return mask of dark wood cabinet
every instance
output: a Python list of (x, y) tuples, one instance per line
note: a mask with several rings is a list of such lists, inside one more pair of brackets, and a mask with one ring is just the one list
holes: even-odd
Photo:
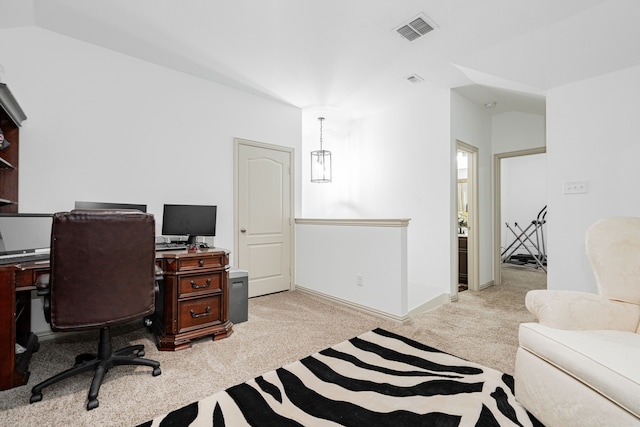
[(0, 321), (3, 326), (0, 330), (0, 390), (21, 386), (27, 383), (30, 375), (28, 368), (32, 353), (37, 350), (39, 345), (37, 336), (31, 332), (30, 324), (31, 310), (31, 291), (36, 289), (34, 285), (39, 274), (48, 273), (48, 264), (29, 263), (22, 265), (18, 264), (0, 267)]
[(19, 157), (19, 128), (26, 117), (23, 111), (17, 102), (6, 84), (0, 82), (0, 128), (2, 129), (5, 139), (9, 142), (8, 146), (0, 151), (0, 213), (18, 213), (18, 179), (19, 175), (18, 171)]
[(468, 264), (467, 241), (467, 236), (458, 236), (458, 277), (459, 275), (458, 284), (468, 284)]
[(211, 336), (215, 340), (228, 337), (232, 332), (232, 324), (228, 318), (229, 305), (228, 282), (228, 251), (213, 248), (192, 253), (184, 251), (169, 251), (157, 253), (157, 263), (164, 272), (163, 281), (159, 288), (156, 304), (156, 311), (152, 318), (152, 328), (157, 338), (157, 345), (160, 350), (173, 351), (191, 347), (191, 340)]
[[(34, 284), (36, 275), (41, 271), (37, 268), (24, 269), (19, 266), (11, 265), (0, 267), (0, 322), (3, 326), (0, 330), (0, 391), (26, 384), (29, 377), (28, 366), (32, 352), (37, 350), (38, 344), (37, 338), (30, 330), (31, 302), (31, 290), (35, 289)], [(0, 127), (8, 144), (0, 152), (0, 213), (18, 213), (18, 197), (19, 129), (26, 116), (6, 84), (0, 82)]]

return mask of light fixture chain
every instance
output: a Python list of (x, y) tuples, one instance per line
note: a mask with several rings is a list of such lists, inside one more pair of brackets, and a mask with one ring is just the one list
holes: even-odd
[(319, 117), (318, 119), (320, 122), (320, 150), (323, 151), (323, 125), (324, 117)]

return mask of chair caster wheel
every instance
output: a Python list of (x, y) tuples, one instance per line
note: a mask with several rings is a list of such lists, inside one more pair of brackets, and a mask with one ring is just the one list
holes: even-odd
[(97, 408), (99, 405), (99, 403), (97, 399), (95, 400), (90, 400), (87, 405), (87, 410), (91, 410)]
[(160, 367), (153, 369), (152, 375), (155, 377), (155, 376), (159, 376), (161, 374), (161, 370)]
[(74, 367), (76, 367), (83, 364), (96, 358), (97, 357), (92, 354), (84, 353), (86, 354), (81, 354), (77, 356), (76, 355)]
[(42, 394), (43, 393), (34, 393), (30, 398), (30, 403), (33, 403), (41, 401), (43, 397)]
[(143, 350), (141, 350), (137, 352), (137, 357), (144, 357), (145, 355), (145, 351)]

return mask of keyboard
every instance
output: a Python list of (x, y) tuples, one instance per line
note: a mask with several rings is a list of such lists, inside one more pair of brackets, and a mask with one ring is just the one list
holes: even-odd
[(0, 258), (0, 265), (16, 264), (21, 263), (37, 261), (49, 261), (50, 255), (47, 251), (47, 253), (37, 253), (19, 254), (5, 255)]
[(156, 243), (155, 246), (155, 250), (157, 251), (178, 250), (187, 249), (187, 245), (182, 243), (170, 243), (164, 242), (166, 243)]

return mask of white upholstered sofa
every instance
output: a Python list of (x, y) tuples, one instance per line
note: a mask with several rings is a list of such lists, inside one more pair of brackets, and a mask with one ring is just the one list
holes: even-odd
[(516, 358), (515, 385), (516, 399), (547, 427), (558, 426), (640, 426), (640, 218), (617, 217), (602, 220), (589, 227), (586, 236), (586, 251), (598, 284), (598, 295), (585, 292), (540, 290), (530, 291), (526, 297), (526, 307), (538, 318), (538, 323), (524, 323), (519, 326), (519, 347)]

